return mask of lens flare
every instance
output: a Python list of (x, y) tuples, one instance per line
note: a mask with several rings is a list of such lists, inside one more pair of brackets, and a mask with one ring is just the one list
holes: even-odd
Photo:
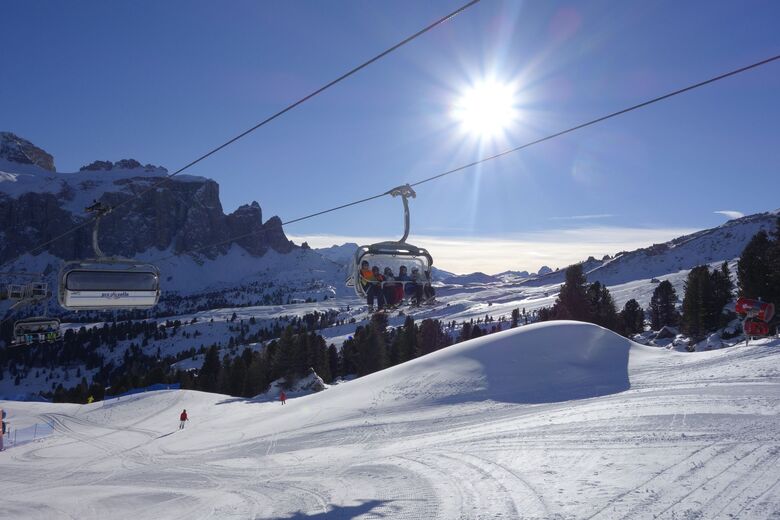
[(482, 82), (474, 85), (463, 93), (453, 107), (452, 112), (452, 117), (459, 122), (464, 131), (484, 138), (495, 137), (504, 133), (518, 118), (518, 112), (516, 107), (515, 90), (511, 85), (490, 80)]

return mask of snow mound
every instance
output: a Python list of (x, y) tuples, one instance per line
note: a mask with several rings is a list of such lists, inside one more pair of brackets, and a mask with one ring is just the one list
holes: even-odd
[(319, 396), (324, 399), (338, 399), (342, 393), (353, 399), (357, 396), (370, 396), (374, 406), (418, 406), (422, 403), (451, 403), (488, 400), (517, 403), (546, 403), (588, 398), (621, 392), (630, 388), (628, 366), (631, 348), (644, 348), (608, 330), (592, 324), (569, 321), (556, 321), (516, 328), (457, 344), (417, 359), (330, 389)]
[(269, 388), (266, 392), (259, 394), (252, 399), (255, 401), (273, 401), (278, 400), (281, 392), (284, 391), (288, 399), (291, 398), (299, 397), (322, 391), (329, 387), (313, 369), (310, 369), (309, 373), (305, 376), (292, 383), (283, 378), (272, 382)]

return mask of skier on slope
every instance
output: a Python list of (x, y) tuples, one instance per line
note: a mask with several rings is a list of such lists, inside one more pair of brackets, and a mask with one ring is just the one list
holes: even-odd
[(280, 399), (282, 405), (284, 405), (286, 400), (286, 395), (284, 391), (282, 390), (279, 395), (279, 399)]
[(179, 430), (184, 429), (185, 425), (185, 423), (189, 420), (188, 417), (186, 409), (184, 409), (180, 415), (180, 421)]

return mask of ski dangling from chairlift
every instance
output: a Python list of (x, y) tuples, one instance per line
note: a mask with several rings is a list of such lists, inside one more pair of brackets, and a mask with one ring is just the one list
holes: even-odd
[[(432, 297), (431, 280), (432, 257), (426, 249), (406, 243), (410, 229), (410, 216), (408, 198), (416, 198), (416, 192), (407, 184), (388, 191), (388, 195), (402, 198), (404, 210), (404, 234), (400, 240), (382, 242), (358, 247), (353, 257), (350, 275), (347, 280), (347, 287), (353, 287), (357, 296), (370, 301), (375, 293), (378, 300), (385, 301), (385, 295), (395, 294), (395, 303), (399, 303), (406, 297), (419, 303)], [(376, 277), (377, 271), (382, 276), (388, 268), (393, 276), (393, 281), (376, 281), (383, 276)]]
[(58, 302), (64, 309), (73, 310), (149, 309), (157, 304), (160, 294), (160, 272), (156, 266), (130, 259), (106, 257), (100, 249), (98, 241), (99, 226), (101, 218), (112, 210), (109, 206), (97, 201), (92, 205), (85, 209), (97, 215), (93, 231), (92, 242), (96, 258), (91, 260), (70, 262), (64, 265), (60, 272), (59, 279)]

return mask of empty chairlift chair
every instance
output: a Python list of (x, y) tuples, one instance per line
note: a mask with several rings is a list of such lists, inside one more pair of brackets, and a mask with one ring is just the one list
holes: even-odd
[(127, 259), (105, 257), (99, 247), (97, 238), (100, 218), (111, 210), (105, 206), (98, 203), (87, 209), (98, 213), (93, 233), (93, 245), (97, 258), (93, 260), (66, 263), (62, 268), (59, 279), (58, 302), (64, 309), (73, 310), (148, 309), (155, 306), (160, 296), (160, 272), (156, 266)]
[(114, 261), (73, 262), (66, 265), (61, 272), (58, 297), (61, 306), (69, 310), (137, 309), (146, 309), (154, 307), (159, 299), (160, 293), (160, 271), (153, 265)]

